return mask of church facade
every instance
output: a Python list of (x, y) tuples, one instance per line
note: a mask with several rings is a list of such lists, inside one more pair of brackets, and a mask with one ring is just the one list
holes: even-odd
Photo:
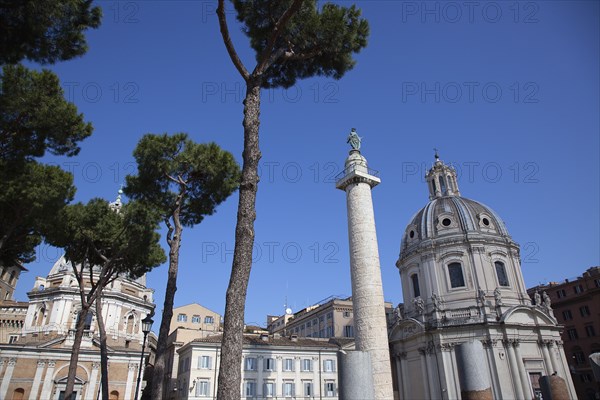
[[(0, 399), (60, 399), (65, 389), (76, 323), (81, 307), (79, 288), (70, 263), (62, 258), (55, 263), (47, 277), (37, 277), (33, 289), (28, 293), (29, 301), (23, 324), (15, 339), (0, 345)], [(119, 277), (103, 291), (102, 312), (106, 330), (109, 356), (109, 391), (111, 400), (133, 399), (138, 375), (143, 337), (141, 320), (154, 311), (153, 290), (146, 287), (145, 276), (135, 280)], [(92, 314), (87, 321), (77, 369), (75, 389), (78, 399), (96, 399), (100, 388), (100, 362), (97, 320), (93, 306)]]
[(461, 196), (454, 169), (444, 164), (436, 154), (435, 163), (426, 176), (429, 192), (429, 202), (414, 215), (404, 231), (397, 267), (401, 278), (404, 303), (403, 315), (393, 328), (389, 337), (396, 396), (401, 399), (530, 399), (541, 398), (539, 379), (543, 376), (557, 375), (563, 378), (571, 398), (576, 397), (560, 335), (561, 328), (553, 314), (549, 297), (542, 293), (532, 302), (527, 293), (520, 267), (519, 247), (511, 238), (501, 218), (489, 207)]

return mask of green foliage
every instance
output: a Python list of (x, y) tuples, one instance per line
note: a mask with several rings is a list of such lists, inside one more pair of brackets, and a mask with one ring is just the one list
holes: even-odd
[(48, 149), (52, 154), (72, 156), (79, 152), (78, 142), (90, 136), (93, 129), (91, 124), (84, 121), (82, 114), (78, 113), (76, 106), (66, 100), (57, 76), (48, 70), (44, 70), (40, 72), (32, 71), (20, 65), (3, 67), (0, 86), (0, 155), (3, 162), (15, 162), (43, 156)]
[(205, 216), (213, 214), (216, 207), (238, 188), (240, 176), (239, 167), (231, 153), (223, 150), (215, 143), (199, 144), (195, 143), (182, 132), (171, 136), (167, 135), (146, 134), (139, 142), (134, 152), (138, 167), (138, 176), (126, 176), (127, 186), (123, 189), (129, 197), (142, 200), (153, 205), (165, 219), (170, 217), (175, 209), (177, 199), (183, 192), (180, 217), (183, 226), (192, 226), (201, 222)]
[[(273, 46), (271, 54), (272, 62), (263, 74), (262, 87), (289, 87), (295, 84), (296, 80), (316, 76), (326, 76), (338, 79), (354, 67), (353, 53), (357, 53), (366, 46), (369, 29), (368, 21), (360, 18), (362, 12), (352, 4), (349, 8), (326, 2), (319, 10), (316, 0), (304, 0), (298, 11), (291, 18), (281, 31)], [(243, 30), (250, 39), (251, 47), (255, 50), (259, 64), (274, 30), (275, 24), (293, 2), (293, 0), (233, 0), (238, 20), (244, 24)]]
[(15, 174), (5, 168), (0, 168), (0, 222), (0, 262), (10, 265), (16, 262), (30, 262), (35, 259), (34, 248), (42, 241), (42, 236), (52, 229), (59, 220), (57, 216), (59, 212), (68, 202), (72, 200), (75, 192), (72, 175), (56, 166), (41, 165), (33, 160), (25, 163), (19, 173)]
[(0, 0), (0, 64), (15, 63), (25, 59), (42, 63), (53, 63), (83, 55), (87, 50), (87, 44), (84, 34), (86, 29), (99, 27), (102, 13), (100, 7), (92, 7), (93, 0)]
[(119, 212), (112, 209), (106, 200), (96, 198), (91, 200), (86, 204), (78, 203), (64, 207), (60, 217), (63, 222), (46, 238), (50, 243), (65, 250), (65, 258), (75, 264), (99, 266), (105, 268), (104, 274), (109, 276), (118, 273), (123, 273), (133, 278), (137, 278), (166, 260), (165, 254), (159, 243), (160, 235), (155, 231), (158, 227), (159, 216), (152, 210), (135, 201), (124, 204)]

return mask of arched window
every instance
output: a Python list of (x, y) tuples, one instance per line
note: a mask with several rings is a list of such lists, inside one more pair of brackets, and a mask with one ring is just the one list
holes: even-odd
[(42, 325), (43, 323), (44, 318), (46, 310), (45, 307), (42, 307), (38, 312), (36, 324), (38, 326)]
[(126, 333), (129, 334), (133, 334), (134, 326), (134, 317), (133, 315), (129, 315), (127, 318), (126, 329)]
[(440, 174), (439, 178), (442, 195), (446, 195), (447, 193), (447, 189), (444, 177), (441, 175)]
[(494, 262), (495, 267), (499, 285), (502, 286), (509, 286), (509, 282), (505, 267), (505, 265), (501, 262), (498, 261)]
[(448, 271), (450, 279), (451, 288), (465, 287), (464, 277), (462, 267), (460, 263), (455, 262), (448, 265)]
[(411, 278), (413, 289), (414, 297), (419, 297), (420, 295), (420, 291), (418, 275), (416, 273), (412, 275), (411, 274)]
[(17, 388), (19, 389), (15, 389), (12, 396), (12, 400), (23, 400), (25, 392), (23, 388)]

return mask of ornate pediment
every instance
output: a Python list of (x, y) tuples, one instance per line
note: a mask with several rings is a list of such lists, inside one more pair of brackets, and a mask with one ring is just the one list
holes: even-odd
[(390, 341), (396, 341), (405, 340), (411, 337), (422, 333), (425, 329), (423, 324), (415, 319), (410, 318), (408, 319), (400, 320), (395, 326), (392, 330), (390, 334)]

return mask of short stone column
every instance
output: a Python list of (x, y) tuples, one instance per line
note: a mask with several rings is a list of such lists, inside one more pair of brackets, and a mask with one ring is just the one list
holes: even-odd
[(596, 352), (598, 353), (594, 353), (589, 356), (589, 361), (592, 368), (592, 371), (596, 381), (600, 383), (600, 352)]
[(371, 362), (370, 353), (361, 351), (350, 351), (344, 352), (340, 351), (338, 354), (339, 378), (339, 400), (355, 400), (374, 399), (373, 376), (371, 370)]
[(542, 394), (544, 400), (571, 400), (567, 386), (565, 380), (558, 376), (542, 376), (539, 381)]
[(461, 388), (461, 398), (464, 400), (491, 400), (493, 399), (485, 353), (481, 341), (476, 341), (463, 343), (456, 346), (455, 351)]

